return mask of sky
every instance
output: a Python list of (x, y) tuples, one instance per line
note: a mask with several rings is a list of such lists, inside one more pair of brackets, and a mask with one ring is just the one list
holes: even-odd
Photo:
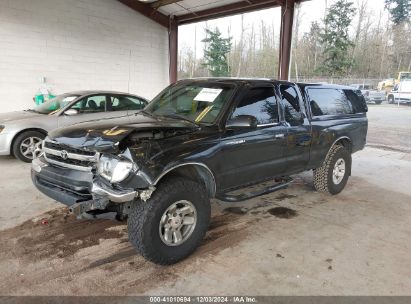
[[(207, 26), (213, 28), (217, 26), (224, 36), (228, 36), (228, 30), (230, 27), (230, 34), (234, 40), (239, 40), (241, 29), (241, 18), (239, 14), (234, 16), (216, 19), (205, 22), (201, 22), (193, 24), (185, 25), (179, 27), (179, 49), (187, 47), (194, 49), (195, 41), (197, 46), (197, 57), (201, 59), (202, 55), (203, 44), (201, 41), (204, 37), (204, 28)], [(312, 21), (320, 20), (324, 17), (326, 5), (330, 5), (336, 0), (313, 0), (304, 2), (300, 6), (300, 28), (299, 33), (300, 35), (309, 30)], [(274, 24), (275, 31), (279, 36), (280, 28), (280, 18), (281, 8), (273, 8), (244, 14), (244, 19), (245, 29), (250, 28), (253, 22), (257, 26), (263, 20), (268, 24)], [(372, 13), (371, 18), (375, 18), (375, 24), (378, 20), (381, 11), (384, 13), (384, 18), (388, 18), (388, 14), (384, 9), (384, 4), (385, 0), (351, 0), (357, 7), (357, 2), (367, 1), (368, 6)], [(356, 24), (356, 17), (352, 22)]]

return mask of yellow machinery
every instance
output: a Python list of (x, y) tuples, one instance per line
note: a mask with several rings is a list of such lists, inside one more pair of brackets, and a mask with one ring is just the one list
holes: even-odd
[(402, 71), (398, 73), (398, 77), (396, 79), (392, 78), (389, 78), (382, 81), (378, 83), (378, 90), (382, 91), (383, 89), (387, 93), (391, 92), (394, 86), (402, 81), (407, 80), (411, 80), (411, 72), (409, 71)]

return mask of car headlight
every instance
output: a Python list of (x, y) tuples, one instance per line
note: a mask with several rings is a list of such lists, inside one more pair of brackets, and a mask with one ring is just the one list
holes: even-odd
[(133, 163), (129, 161), (120, 159), (113, 157), (104, 155), (100, 157), (97, 167), (98, 174), (104, 178), (112, 183), (122, 182), (129, 174), (133, 167)]

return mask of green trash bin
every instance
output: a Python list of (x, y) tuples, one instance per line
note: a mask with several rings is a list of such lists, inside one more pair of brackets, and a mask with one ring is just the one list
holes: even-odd
[[(35, 104), (38, 105), (39, 105), (45, 102), (46, 100), (46, 98), (41, 94), (37, 94), (39, 95), (35, 95), (34, 100)], [(54, 98), (57, 96), (50, 94), (47, 95), (47, 100), (49, 100)]]
[(39, 95), (35, 95), (34, 100), (34, 101), (36, 105), (40, 105), (40, 104), (44, 103), (45, 100), (43, 95), (41, 94), (37, 94)]

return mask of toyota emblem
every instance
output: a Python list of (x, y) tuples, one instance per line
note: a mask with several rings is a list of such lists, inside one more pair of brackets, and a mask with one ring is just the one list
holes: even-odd
[(68, 157), (68, 152), (64, 150), (63, 149), (60, 153), (61, 158), (64, 160), (66, 160)]

